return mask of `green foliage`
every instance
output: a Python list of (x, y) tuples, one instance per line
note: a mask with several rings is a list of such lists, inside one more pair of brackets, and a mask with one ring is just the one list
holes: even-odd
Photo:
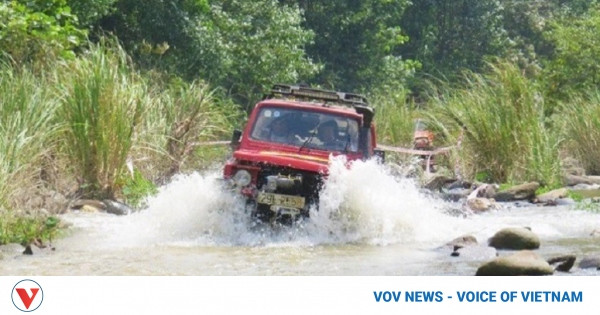
[(573, 19), (569, 17), (558, 19), (551, 24), (551, 29), (544, 35), (555, 45), (552, 57), (546, 63), (545, 75), (547, 76), (549, 95), (565, 99), (570, 92), (579, 92), (597, 88), (600, 83), (600, 43), (597, 39), (600, 32), (600, 7), (595, 7), (578, 19)]
[(425, 1), (413, 1), (412, 5), (408, 8), (399, 23), (410, 39), (410, 41), (398, 51), (404, 55), (420, 61), (423, 65), (423, 72), (453, 78), (464, 69), (479, 70), (485, 65), (485, 60), (490, 56), (505, 56), (508, 42), (508, 38), (502, 22), (503, 15), (502, 4), (496, 0), (457, 0), (453, 1), (439, 0), (429, 0)]
[(84, 26), (91, 27), (95, 26), (97, 22), (101, 19), (106, 16), (114, 10), (114, 4), (119, 0), (66, 0), (67, 3), (72, 10), (72, 13), (76, 15), (78, 18), (80, 25)]
[(491, 72), (486, 75), (472, 74), (467, 76), (467, 87), (463, 89), (449, 89), (433, 99), (435, 115), (439, 117), (439, 121), (453, 125), (454, 133), (464, 132), (464, 139), (460, 152), (461, 168), (470, 177), (481, 171), (488, 171), (494, 182), (518, 182), (526, 180), (536, 180), (546, 185), (555, 185), (560, 182), (560, 165), (558, 155), (559, 138), (547, 124), (544, 114), (544, 101), (536, 84), (522, 74), (519, 68), (509, 63), (501, 62), (491, 67)]
[(370, 100), (376, 107), (375, 122), (377, 127), (378, 141), (382, 143), (405, 147), (411, 147), (412, 145), (415, 128), (416, 119), (421, 118), (420, 114), (414, 104), (410, 101), (406, 90), (398, 90), (387, 92), (380, 92), (376, 95), (371, 96)]
[(558, 116), (563, 124), (565, 135), (568, 140), (567, 145), (568, 151), (572, 153), (577, 159), (581, 161), (588, 174), (600, 174), (600, 161), (598, 158), (600, 155), (600, 91), (596, 91), (583, 96), (576, 96), (560, 105)]
[[(476, 173), (474, 177), (476, 181), (485, 183), (489, 183), (493, 182), (493, 178), (489, 171), (487, 170), (481, 170)], [(509, 187), (504, 187), (504, 189), (508, 188)]]
[(60, 222), (58, 218), (51, 216), (46, 217), (42, 216), (22, 215), (15, 215), (4, 211), (0, 211), (0, 245), (10, 243), (18, 243), (25, 246), (30, 244), (36, 240), (41, 241), (53, 239), (58, 232), (58, 223)]
[[(233, 127), (240, 119), (241, 112), (236, 105), (225, 100), (218, 90), (211, 89), (208, 84), (201, 82), (188, 83), (180, 81), (174, 81), (165, 86), (155, 86), (153, 95), (149, 103), (145, 105), (145, 114), (131, 154), (136, 168), (140, 168), (143, 174), (148, 178), (159, 181), (163, 181), (179, 171), (192, 169), (198, 166), (199, 162), (193, 154), (204, 141), (228, 139)], [(141, 159), (146, 162), (138, 164)]]
[(574, 209), (577, 210), (587, 211), (596, 213), (600, 213), (600, 203), (596, 201), (589, 199), (585, 199), (578, 201)]
[(26, 68), (19, 70), (12, 66), (0, 65), (0, 204), (0, 208), (14, 205), (18, 192), (36, 184), (39, 179), (43, 157), (51, 152), (54, 144), (53, 137), (59, 127), (53, 120), (58, 103), (49, 95), (48, 88), (49, 82), (35, 75)]
[(568, 198), (570, 198), (577, 202), (581, 202), (584, 200), (584, 196), (581, 194), (577, 192), (570, 190), (569, 190), (567, 194)]
[(0, 3), (0, 49), (5, 55), (18, 64), (31, 61), (42, 62), (52, 60), (57, 56), (70, 57), (74, 56), (73, 50), (80, 45), (86, 36), (86, 32), (78, 27), (77, 17), (70, 12), (65, 0), (37, 1), (13, 1)]
[(123, 171), (132, 143), (134, 131), (140, 121), (142, 113), (142, 106), (147, 94), (144, 83), (137, 73), (131, 70), (126, 53), (117, 46), (105, 43), (98, 45), (92, 45), (83, 57), (64, 64), (59, 70), (59, 81), (62, 101), (60, 114), (63, 121), (68, 125), (63, 144), (68, 152), (76, 171), (82, 179), (88, 193), (100, 198), (113, 198), (117, 188), (117, 181)]
[(117, 10), (101, 24), (104, 29), (113, 31), (125, 45), (145, 67), (157, 67), (191, 80), (202, 79), (222, 87), (241, 103), (245, 105), (256, 100), (265, 89), (276, 82), (295, 82), (308, 78), (318, 70), (318, 66), (306, 57), (303, 48), (312, 39), (312, 34), (300, 26), (302, 19), (298, 7), (281, 5), (275, 0), (246, 1), (238, 0), (216, 1), (200, 1), (178, 0), (170, 1), (154, 0), (141, 2), (136, 0), (122, 0), (117, 3)]
[(155, 184), (151, 181), (145, 178), (140, 171), (134, 169), (133, 176), (126, 176), (123, 181), (124, 181), (122, 192), (124, 198), (126, 203), (134, 207), (138, 207), (141, 206), (143, 201), (149, 196), (157, 193), (158, 190)]
[(385, 0), (349, 1), (345, 0), (325, 1), (283, 1), (289, 3), (297, 3), (304, 13), (306, 19), (304, 27), (315, 32), (314, 44), (307, 46), (306, 51), (311, 58), (324, 64), (323, 70), (315, 81), (320, 84), (335, 89), (354, 91), (382, 86), (399, 86), (413, 73), (418, 63), (408, 60), (404, 60), (398, 50), (408, 39), (399, 26), (404, 10), (409, 2), (405, 0)]

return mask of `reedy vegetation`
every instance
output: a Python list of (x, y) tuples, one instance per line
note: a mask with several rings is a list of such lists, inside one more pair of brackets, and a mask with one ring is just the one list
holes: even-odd
[[(0, 243), (34, 238), (25, 235), (49, 236), (45, 229), (52, 217), (40, 216), (16, 215), (24, 204), (18, 201), (36, 194), (36, 189), (46, 184), (41, 180), (45, 159), (52, 156), (52, 162), (65, 166), (60, 175), (78, 183), (81, 188), (70, 197), (121, 198), (139, 202), (141, 198), (134, 186), (145, 185), (144, 194), (152, 190), (153, 185), (144, 178), (165, 180), (181, 169), (192, 169), (186, 164), (200, 164), (198, 157), (189, 162), (187, 157), (194, 156), (199, 141), (221, 139), (229, 134), (240, 113), (232, 104), (220, 101), (219, 92), (200, 82), (188, 83), (180, 81), (170, 84), (147, 79), (134, 69), (126, 53), (112, 41), (98, 44), (90, 44), (89, 49), (76, 58), (61, 60), (49, 66), (50, 72), (33, 72), (27, 67), (19, 67), (6, 64), (0, 70), (0, 92), (3, 96), (0, 100), (0, 206), (2, 221)], [(128, 172), (126, 165), (128, 159), (134, 162), (135, 175)]]

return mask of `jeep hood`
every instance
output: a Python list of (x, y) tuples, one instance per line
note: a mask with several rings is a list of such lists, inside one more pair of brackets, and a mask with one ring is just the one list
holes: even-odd
[(282, 166), (307, 171), (324, 174), (328, 173), (329, 158), (325, 156), (308, 155), (285, 151), (271, 150), (237, 150), (233, 155), (236, 160), (248, 161), (256, 163), (264, 163), (278, 166)]

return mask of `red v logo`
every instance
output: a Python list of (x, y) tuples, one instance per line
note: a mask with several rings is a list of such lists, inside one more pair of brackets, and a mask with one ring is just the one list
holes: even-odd
[(16, 290), (18, 294), (26, 309), (30, 309), (29, 308), (32, 302), (37, 294), (39, 290), (39, 288), (31, 288), (32, 295), (30, 297), (27, 293), (25, 289), (21, 288), (17, 288), (14, 290)]

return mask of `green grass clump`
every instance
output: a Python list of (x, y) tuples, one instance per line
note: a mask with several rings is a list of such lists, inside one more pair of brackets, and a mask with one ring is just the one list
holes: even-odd
[(560, 112), (560, 116), (564, 124), (565, 137), (570, 140), (565, 144), (569, 151), (573, 153), (578, 160), (582, 162), (583, 166), (588, 174), (600, 174), (600, 91), (595, 91), (594, 93), (583, 96), (574, 97), (572, 100), (561, 105)]
[(50, 216), (26, 215), (18, 215), (0, 210), (0, 245), (10, 243), (18, 243), (25, 246), (30, 244), (36, 240), (43, 241), (52, 240), (58, 232), (59, 221), (56, 217)]
[(156, 185), (151, 181), (143, 177), (140, 171), (134, 169), (133, 176), (127, 176), (123, 179), (124, 185), (123, 183), (122, 191), (123, 197), (126, 203), (134, 207), (140, 207), (145, 198), (158, 192)]
[(202, 142), (229, 139), (234, 126), (241, 120), (242, 113), (233, 103), (226, 101), (219, 91), (211, 88), (208, 84), (201, 82), (193, 82), (189, 83), (176, 81), (161, 86), (153, 86), (152, 101), (145, 107), (144, 118), (140, 126), (132, 152), (132, 157), (135, 167), (143, 173), (145, 177), (158, 182), (164, 182), (177, 172), (184, 172), (197, 169), (203, 166), (206, 162), (204, 156), (211, 153), (214, 148), (202, 146)]
[(398, 90), (391, 92), (379, 92), (379, 94), (372, 96), (370, 101), (376, 109), (375, 122), (377, 130), (378, 142), (384, 144), (405, 147), (412, 147), (416, 121), (419, 118), (424, 118), (413, 103), (409, 99), (406, 90)]
[(61, 103), (60, 117), (67, 125), (63, 143), (76, 173), (81, 179), (84, 188), (89, 197), (104, 198), (113, 198), (118, 189), (118, 180), (123, 172), (127, 157), (133, 144), (135, 130), (142, 118), (143, 106), (147, 96), (146, 86), (138, 73), (132, 70), (125, 52), (116, 45), (103, 43), (93, 46), (82, 56), (73, 61), (65, 62), (58, 72), (62, 105)]
[(26, 68), (19, 70), (7, 65), (0, 65), (0, 207), (8, 208), (15, 205), (15, 200), (30, 187), (39, 184), (39, 178), (42, 165), (42, 159), (51, 152), (54, 147), (54, 138), (59, 125), (55, 124), (53, 120), (58, 105), (49, 94), (47, 87), (48, 82), (34, 74)]
[(544, 114), (544, 100), (536, 83), (524, 76), (517, 66), (503, 62), (491, 66), (491, 71), (487, 74), (468, 74), (465, 88), (443, 88), (429, 100), (433, 107), (433, 114), (449, 133), (446, 137), (457, 139), (460, 132), (464, 133), (462, 145), (458, 152), (460, 167), (467, 177), (471, 178), (484, 170), (493, 182), (518, 182), (535, 180), (545, 185), (554, 186), (560, 183), (560, 163), (558, 151), (561, 140), (557, 133), (551, 129)]

